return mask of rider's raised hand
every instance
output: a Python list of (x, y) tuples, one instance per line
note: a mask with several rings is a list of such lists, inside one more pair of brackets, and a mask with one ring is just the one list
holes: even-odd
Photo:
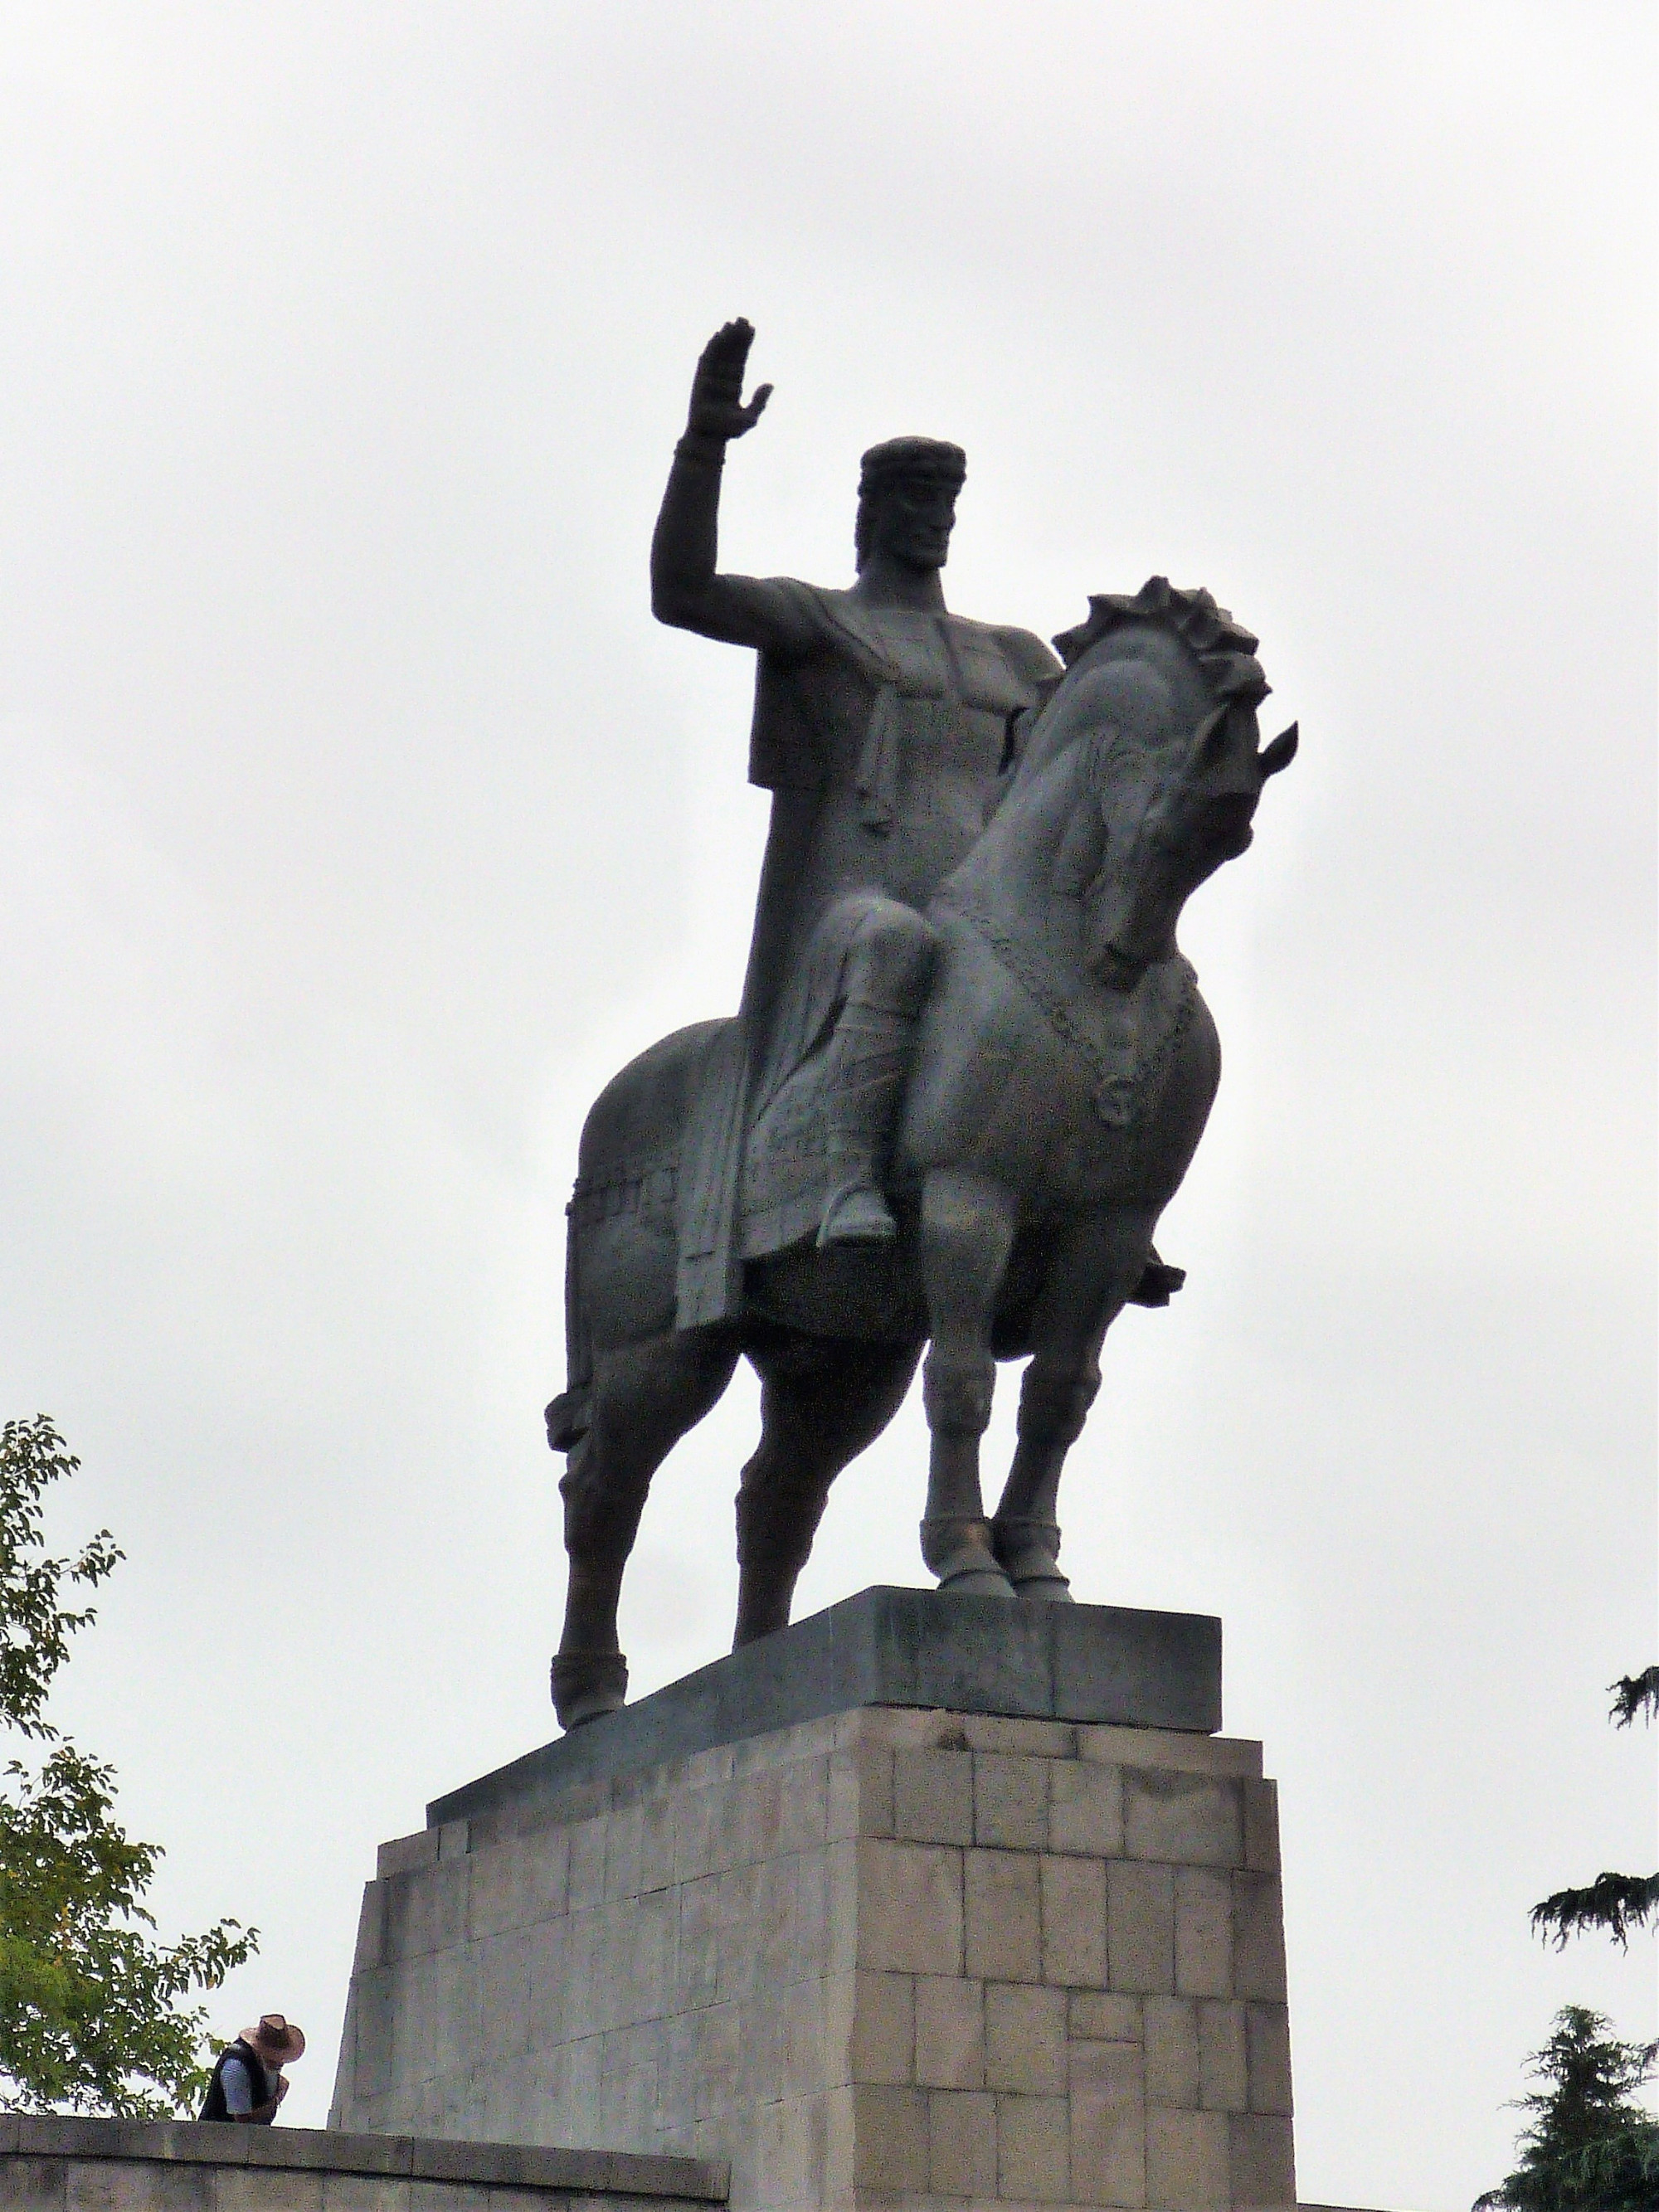
[(703, 348), (694, 377), (687, 427), (689, 434), (726, 441), (743, 436), (755, 426), (772, 392), (770, 385), (758, 386), (746, 404), (741, 398), (744, 370), (755, 333), (751, 325), (741, 317), (722, 326)]

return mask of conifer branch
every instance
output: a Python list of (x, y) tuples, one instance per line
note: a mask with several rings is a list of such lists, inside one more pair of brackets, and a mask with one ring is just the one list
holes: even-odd
[(1643, 1877), (1604, 1871), (1589, 1887), (1563, 1889), (1535, 1905), (1530, 1914), (1531, 1927), (1546, 1941), (1553, 1940), (1557, 1949), (1564, 1948), (1569, 1936), (1593, 1929), (1608, 1932), (1622, 1948), (1627, 1948), (1629, 1929), (1644, 1926), (1659, 1911), (1659, 1875)]
[(1659, 1710), (1659, 1664), (1648, 1667), (1640, 1675), (1622, 1677), (1610, 1687), (1614, 1699), (1608, 1716), (1620, 1729), (1630, 1725), (1639, 1711), (1650, 1721)]

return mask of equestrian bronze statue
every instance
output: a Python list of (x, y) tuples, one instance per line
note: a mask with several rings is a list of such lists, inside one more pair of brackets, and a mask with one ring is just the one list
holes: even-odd
[[(1249, 843), (1263, 784), (1294, 757), (1295, 726), (1261, 747), (1255, 712), (1267, 690), (1252, 636), (1209, 596), (1152, 579), (1133, 597), (1092, 597), (1087, 620), (1054, 641), (948, 614), (940, 580), (966, 464), (957, 447), (909, 437), (864, 456), (849, 590), (719, 574), (715, 527), (725, 447), (757, 423), (770, 388), (741, 398), (751, 331), (739, 321), (717, 332), (701, 358), (652, 550), (653, 607), (661, 619), (758, 652), (750, 776), (775, 794), (748, 969), (738, 1016), (682, 1030), (635, 1059), (601, 1093), (584, 1127), (566, 1251), (568, 1387), (547, 1411), (550, 1441), (569, 1456), (562, 1487), (570, 1585), (553, 1694), (567, 1728), (622, 1705), (628, 1675), (616, 1633), (619, 1588), (653, 1475), (670, 1449), (716, 1403), (744, 1355), (763, 1380), (763, 1431), (737, 1496), (738, 1645), (783, 1626), (833, 1480), (893, 1419), (921, 1359), (931, 1451), (921, 1555), (945, 1590), (1064, 1601), (1056, 1498), (1064, 1461), (1097, 1389), (1103, 1336), (1126, 1302), (1163, 1304), (1182, 1278), (1158, 1260), (1153, 1233), (1198, 1145), (1219, 1078), (1217, 1035), (1175, 933), (1189, 893)], [(994, 1516), (985, 1515), (978, 1462), (999, 1360), (1026, 1357), (1015, 1455)]]

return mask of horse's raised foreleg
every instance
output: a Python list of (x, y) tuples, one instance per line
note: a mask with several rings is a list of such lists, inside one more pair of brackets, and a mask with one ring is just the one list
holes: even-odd
[(1012, 1193), (988, 1177), (966, 1170), (933, 1169), (924, 1181), (921, 1255), (933, 1340), (924, 1370), (924, 1399), (930, 1432), (929, 1484), (921, 1534), (923, 1559), (944, 1587), (963, 1594), (1010, 1595), (1012, 1589), (994, 1555), (990, 1525), (985, 1517), (980, 1480), (980, 1443), (989, 1419), (994, 1382), (991, 1337), (996, 1301), (1014, 1241), (1018, 1208)]
[(793, 1336), (750, 1350), (750, 1356), (763, 1381), (763, 1432), (759, 1447), (744, 1470), (737, 1503), (738, 1551), (740, 1571), (734, 1648), (787, 1626), (796, 1580), (807, 1560), (833, 1480), (890, 1423), (908, 1389), (920, 1355), (920, 1345), (892, 1346)]
[(595, 1363), (588, 1430), (573, 1447), (561, 1484), (569, 1572), (564, 1628), (551, 1671), (554, 1698), (561, 1724), (568, 1729), (625, 1703), (628, 1665), (617, 1645), (617, 1607), (625, 1565), (633, 1547), (652, 1478), (673, 1444), (710, 1411), (729, 1382), (738, 1352), (734, 1339), (714, 1331), (672, 1332), (603, 1354)]
[(1032, 1317), (1033, 1355), (1024, 1378), (1018, 1416), (1018, 1442), (1009, 1475), (992, 1525), (996, 1554), (1020, 1596), (1070, 1601), (1069, 1583), (1057, 1563), (1061, 1535), (1056, 1517), (1058, 1488), (1066, 1454), (1080, 1433), (1100, 1384), (1099, 1354), (1105, 1332), (1140, 1279), (1154, 1225), (1150, 1218), (1115, 1213), (1085, 1218), (1068, 1226), (1057, 1239)]

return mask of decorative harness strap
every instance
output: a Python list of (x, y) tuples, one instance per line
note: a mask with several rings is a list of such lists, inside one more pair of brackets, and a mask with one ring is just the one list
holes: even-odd
[[(1181, 954), (1152, 969), (1128, 1000), (1133, 1018), (1115, 1037), (1090, 997), (1104, 995), (1098, 988), (1071, 978), (1031, 939), (1012, 933), (1005, 920), (967, 892), (946, 884), (935, 895), (935, 902), (967, 922), (1040, 1010), (1050, 1027), (1094, 1080), (1094, 1106), (1103, 1123), (1125, 1129), (1155, 1109), (1177, 1051), (1194, 1019), (1197, 999), (1196, 971)], [(1168, 977), (1163, 988), (1146, 989), (1152, 978)]]

